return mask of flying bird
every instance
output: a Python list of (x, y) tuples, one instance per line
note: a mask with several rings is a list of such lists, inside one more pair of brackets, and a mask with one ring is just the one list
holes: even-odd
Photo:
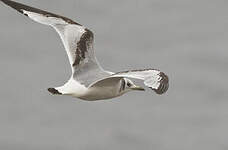
[(150, 88), (158, 94), (164, 94), (168, 89), (169, 85), (169, 81), (168, 76), (164, 73), (156, 69), (143, 69), (124, 71), (115, 73), (108, 71), (104, 70), (99, 64), (95, 56), (94, 47), (94, 35), (92, 31), (80, 24), (66, 17), (32, 7), (10, 0), (0, 0), (0, 1), (13, 8), (22, 14), (39, 23), (53, 27), (59, 35), (62, 41), (68, 57), (71, 66), (72, 74), (70, 78), (63, 86), (51, 88), (47, 88), (49, 92), (55, 95), (69, 95), (84, 100), (93, 101), (97, 100), (108, 99), (120, 96), (130, 91), (137, 90), (144, 91), (145, 89), (137, 85), (129, 79), (136, 79), (143, 80), (145, 85)]

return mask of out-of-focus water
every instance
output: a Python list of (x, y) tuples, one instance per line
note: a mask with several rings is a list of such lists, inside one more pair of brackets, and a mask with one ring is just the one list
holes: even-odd
[(145, 92), (131, 92), (121, 97), (106, 101), (86, 102), (69, 97), (61, 96), (52, 96), (45, 90), (49, 87), (62, 85), (70, 77), (70, 70), (67, 58), (61, 42), (54, 30), (49, 27), (38, 24), (21, 15), (10, 8), (0, 3), (0, 64), (1, 71), (0, 80), (0, 149), (5, 150), (70, 150), (74, 149), (81, 150), (115, 150), (119, 149), (130, 150), (216, 150), (224, 150), (228, 149), (227, 141), (228, 137), (228, 94), (227, 81), (228, 71), (228, 16), (228, 3), (223, 0), (161, 0), (146, 0), (142, 1), (136, 0), (97, 0), (39, 1), (17, 0), (24, 3), (67, 16), (84, 25), (94, 31), (96, 43), (96, 52), (98, 59), (104, 68), (111, 71), (117, 71), (129, 69), (148, 68), (157, 68), (167, 73), (170, 79), (170, 88), (166, 95), (158, 96), (149, 89)]

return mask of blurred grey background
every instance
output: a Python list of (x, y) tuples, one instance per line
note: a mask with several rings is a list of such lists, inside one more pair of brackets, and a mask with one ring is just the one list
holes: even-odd
[(59, 38), (53, 29), (30, 20), (2, 3), (0, 3), (0, 85), (0, 150), (137, 150), (228, 150), (228, 144), (228, 89), (227, 72), (228, 58), (228, 3), (224, 0), (102, 0), (16, 0), (23, 3), (66, 16), (86, 26), (95, 33), (96, 49), (96, 54), (103, 67), (108, 70), (115, 71), (152, 67), (160, 69), (168, 74), (170, 78), (170, 88), (166, 95), (158, 96), (149, 89), (145, 92), (132, 92), (118, 98), (104, 101), (88, 102), (66, 96), (53, 96), (48, 93), (47, 88), (62, 85), (70, 76), (70, 70), (67, 57)]

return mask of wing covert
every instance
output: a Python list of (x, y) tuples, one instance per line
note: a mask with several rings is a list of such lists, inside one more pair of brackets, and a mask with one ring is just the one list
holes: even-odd
[[(93, 45), (94, 45), (94, 35), (91, 31), (80, 24), (66, 17), (49, 12), (39, 9), (32, 7), (10, 0), (1, 0), (2, 2), (28, 17), (33, 20), (39, 23), (53, 27), (57, 32), (62, 40), (63, 44), (68, 56), (72, 71), (72, 77), (76, 80), (85, 85), (88, 85), (98, 79), (103, 78), (110, 74), (104, 71), (100, 66), (95, 56)], [(90, 81), (83, 76), (89, 73)]]

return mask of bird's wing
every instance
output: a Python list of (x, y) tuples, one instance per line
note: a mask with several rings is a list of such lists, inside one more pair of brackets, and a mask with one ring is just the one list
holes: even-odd
[[(108, 77), (97, 81), (93, 84), (89, 87), (109, 87), (114, 85), (119, 82), (119, 81), (123, 79), (123, 77)], [(122, 83), (125, 84), (125, 82)]]
[[(72, 71), (72, 75), (74, 79), (78, 81), (82, 84), (86, 86), (99, 79), (105, 77), (109, 74), (102, 69), (99, 64), (95, 56), (93, 47), (94, 41), (94, 37), (91, 31), (80, 24), (68, 18), (58, 15), (45, 11), (25, 5), (20, 3), (9, 0), (0, 0), (4, 3), (15, 9), (26, 16), (39, 23), (51, 26), (56, 30), (60, 37), (63, 43), (68, 56)], [(90, 79), (84, 76), (89, 72)]]
[(145, 85), (153, 90), (158, 94), (162, 94), (166, 92), (168, 90), (169, 84), (169, 80), (167, 75), (160, 71), (155, 69), (144, 69), (142, 70), (134, 70), (119, 72), (115, 73), (108, 77), (100, 80), (90, 85), (90, 87), (95, 86), (101, 82), (105, 82), (102, 80), (110, 80), (110, 78), (116, 78), (120, 79), (120, 77), (127, 78), (131, 78), (143, 80)]

